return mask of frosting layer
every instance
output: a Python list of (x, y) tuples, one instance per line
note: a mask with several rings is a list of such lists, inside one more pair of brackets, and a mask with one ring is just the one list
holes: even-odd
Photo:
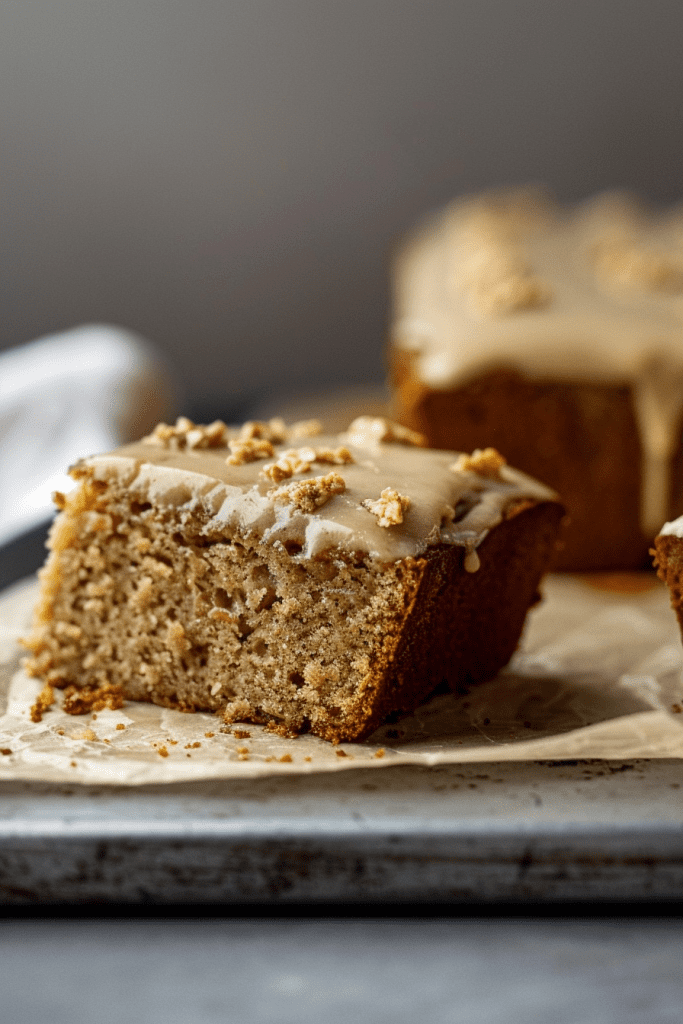
[(359, 552), (388, 563), (419, 554), (435, 543), (457, 544), (467, 549), (466, 568), (475, 572), (478, 565), (475, 549), (511, 506), (525, 500), (557, 500), (548, 488), (509, 467), (493, 450), (464, 457), (455, 452), (429, 450), (415, 445), (416, 435), (384, 420), (361, 418), (345, 434), (276, 442), (268, 438), (268, 429), (229, 430), (222, 425), (199, 429), (183, 420), (185, 434), (156, 433), (150, 439), (83, 460), (74, 470), (77, 476), (85, 467), (97, 478), (126, 485), (135, 500), (176, 507), (189, 523), (194, 515), (206, 536), (248, 536), (301, 549), (300, 557), (315, 557), (329, 551)]
[(436, 389), (452, 389), (489, 370), (510, 367), (533, 379), (626, 383), (632, 386), (643, 455), (642, 521), (646, 533), (656, 533), (665, 515), (668, 483), (668, 463), (675, 450), (683, 408), (683, 208), (677, 207), (656, 213), (645, 209), (626, 193), (607, 193), (575, 207), (561, 207), (539, 188), (491, 193), (453, 203), (422, 226), (407, 242), (395, 265), (393, 345), (415, 353), (415, 370), (426, 385)]

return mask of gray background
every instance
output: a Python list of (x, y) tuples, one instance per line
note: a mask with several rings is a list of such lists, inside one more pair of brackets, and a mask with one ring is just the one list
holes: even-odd
[(166, 350), (184, 383), (187, 397), (213, 407), (314, 386), (381, 380), (387, 313), (387, 259), (393, 241), (421, 212), (463, 190), (504, 182), (546, 180), (566, 199), (614, 184), (634, 186), (656, 201), (680, 197), (683, 144), (681, 129), (683, 8), (680, 2), (448, 0), (350, 0), (334, 3), (292, 0), (6, 0), (0, 6), (1, 260), (1, 348), (83, 321), (110, 321), (138, 330)]

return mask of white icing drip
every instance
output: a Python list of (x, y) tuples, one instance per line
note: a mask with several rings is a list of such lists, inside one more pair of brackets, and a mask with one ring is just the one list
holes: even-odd
[[(632, 385), (643, 460), (641, 518), (644, 531), (651, 536), (665, 517), (668, 503), (669, 461), (676, 449), (683, 410), (683, 229), (680, 209), (648, 216), (631, 197), (620, 193), (605, 194), (571, 211), (556, 207), (530, 192), (455, 202), (410, 238), (396, 263), (393, 344), (416, 354), (415, 370), (427, 386), (448, 390), (492, 369), (512, 367), (531, 379), (599, 382)], [(474, 263), (485, 280), (488, 259), (495, 273), (509, 254), (547, 287), (547, 302), (494, 314), (472, 301), (471, 267)], [(485, 208), (492, 201), (493, 214)]]

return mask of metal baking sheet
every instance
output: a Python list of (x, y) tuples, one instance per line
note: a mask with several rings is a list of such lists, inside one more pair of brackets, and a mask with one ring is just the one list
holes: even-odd
[(380, 772), (366, 769), (343, 773), (136, 787), (93, 787), (16, 782), (0, 784), (0, 901), (6, 905), (61, 903), (154, 903), (269, 904), (330, 902), (378, 904), (394, 902), (458, 903), (679, 900), (683, 891), (683, 769), (679, 760), (612, 762), (468, 764), (427, 768), (400, 765)]

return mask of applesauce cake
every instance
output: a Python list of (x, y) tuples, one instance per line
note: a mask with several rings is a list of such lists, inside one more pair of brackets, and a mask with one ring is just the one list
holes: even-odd
[(651, 210), (627, 193), (611, 192), (572, 206), (562, 206), (541, 188), (496, 190), (455, 201), (416, 229), (402, 247), (394, 264), (394, 307), (390, 349), (396, 418), (425, 434), (431, 447), (466, 450), (492, 443), (516, 467), (548, 483), (562, 495), (570, 521), (555, 567), (566, 569), (629, 569), (645, 567), (648, 549), (662, 522), (683, 513), (683, 207)]
[(421, 435), (382, 418), (361, 416), (342, 435), (322, 436), (316, 423), (251, 422), (232, 430), (221, 422), (199, 427), (187, 419), (159, 426), (141, 442), (80, 461), (70, 471), (77, 485), (67, 494), (54, 495), (60, 511), (52, 528), (33, 634), (25, 642), (32, 653), (26, 668), (50, 686), (74, 688), (84, 696), (117, 689), (126, 697), (184, 710), (216, 711), (227, 724), (254, 721), (286, 736), (309, 731), (334, 742), (364, 738), (390, 714), (410, 711), (442, 682), (453, 688), (493, 676), (510, 659), (554, 548), (563, 511), (553, 491), (509, 467), (492, 448), (468, 455), (425, 449)]
[(664, 524), (655, 540), (651, 553), (654, 557), (654, 565), (657, 570), (657, 574), (667, 587), (669, 591), (671, 605), (677, 617), (682, 632), (683, 634), (683, 515), (674, 520)]

